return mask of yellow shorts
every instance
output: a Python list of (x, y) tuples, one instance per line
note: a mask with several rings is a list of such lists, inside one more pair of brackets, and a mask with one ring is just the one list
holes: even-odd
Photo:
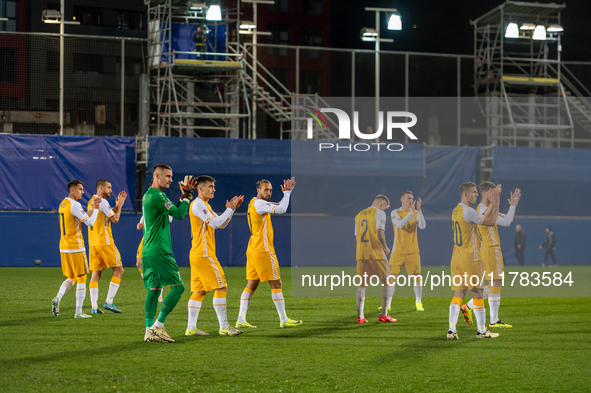
[(475, 261), (471, 258), (467, 259), (467, 258), (452, 257), (451, 264), (451, 277), (452, 291), (457, 290), (479, 288), (483, 288), (482, 281), (483, 267), (482, 260)]
[(247, 256), (246, 275), (247, 280), (258, 280), (263, 282), (273, 280), (279, 280), (280, 278), (279, 266), (275, 252), (247, 252), (246, 255)]
[(402, 267), (404, 265), (408, 275), (416, 275), (421, 273), (420, 257), (419, 253), (392, 253), (390, 260), (391, 270), (391, 274), (395, 275), (399, 275)]
[(371, 277), (372, 276), (377, 276), (381, 279), (387, 279), (391, 272), (391, 264), (385, 259), (363, 259), (361, 260), (357, 260), (356, 275), (362, 276), (366, 274)]
[(142, 239), (140, 243), (137, 251), (136, 258), (141, 259), (142, 257), (143, 241), (144, 240), (142, 236)]
[(227, 286), (227, 284), (224, 272), (219, 263), (216, 257), (190, 257), (191, 275), (191, 292), (209, 292), (216, 289), (222, 288)]
[(82, 276), (89, 273), (87, 258), (85, 252), (67, 253), (60, 252), (63, 275), (68, 278), (75, 280), (76, 277)]
[(483, 262), (485, 276), (485, 280), (490, 280), (491, 276), (490, 274), (493, 273), (493, 280), (501, 279), (501, 276), (504, 271), (504, 262), (502, 253), (499, 247), (490, 247), (481, 249), (481, 255)]
[(91, 246), (89, 250), (90, 270), (93, 271), (102, 271), (106, 268), (121, 267), (122, 265), (120, 254), (116, 246), (114, 244), (109, 246)]

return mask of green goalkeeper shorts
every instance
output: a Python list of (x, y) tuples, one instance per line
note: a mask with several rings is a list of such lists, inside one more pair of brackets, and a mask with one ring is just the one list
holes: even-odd
[(145, 289), (156, 288), (161, 288), (167, 285), (172, 285), (183, 284), (178, 266), (173, 256), (174, 255), (167, 255), (142, 257), (144, 285)]

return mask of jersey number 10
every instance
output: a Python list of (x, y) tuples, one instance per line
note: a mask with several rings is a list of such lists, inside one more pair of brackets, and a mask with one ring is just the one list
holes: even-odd
[(452, 223), (452, 229), (454, 232), (454, 242), (456, 246), (460, 247), (463, 245), (462, 234), (459, 222), (455, 221), (453, 222)]

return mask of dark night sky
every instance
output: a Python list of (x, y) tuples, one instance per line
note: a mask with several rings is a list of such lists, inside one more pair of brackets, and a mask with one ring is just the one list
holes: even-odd
[[(359, 38), (359, 32), (362, 27), (375, 27), (375, 13), (363, 10), (368, 6), (374, 7), (395, 8), (402, 14), (403, 31), (387, 31), (386, 26), (386, 17), (382, 15), (382, 38), (394, 38), (395, 43), (381, 43), (381, 50), (391, 50), (461, 54), (473, 54), (473, 26), (469, 23), (505, 1), (495, 0), (379, 0), (363, 1), (355, 0), (333, 0), (331, 4), (332, 47), (373, 49), (374, 43), (362, 42)], [(558, 4), (567, 4), (562, 13), (562, 24), (565, 30), (562, 38), (563, 60), (591, 61), (591, 0), (572, 0), (570, 1), (553, 1)], [(539, 0), (538, 3), (552, 3), (552, 1)]]

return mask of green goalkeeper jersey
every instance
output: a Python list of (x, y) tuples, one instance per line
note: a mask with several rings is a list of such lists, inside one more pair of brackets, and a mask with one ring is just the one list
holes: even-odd
[(149, 188), (143, 197), (142, 204), (144, 219), (144, 235), (142, 256), (155, 256), (173, 254), (172, 250), (170, 229), (169, 216), (182, 220), (185, 216), (189, 207), (189, 203), (184, 201), (175, 206), (162, 191), (160, 191), (155, 188)]

